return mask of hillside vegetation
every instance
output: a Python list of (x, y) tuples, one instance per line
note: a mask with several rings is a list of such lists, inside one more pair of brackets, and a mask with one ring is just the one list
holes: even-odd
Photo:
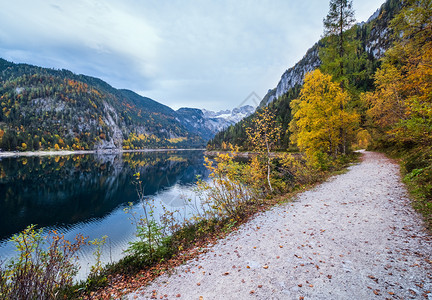
[[(331, 0), (329, 14), (325, 20), (325, 35), (299, 63), (284, 74), (277, 88), (270, 91), (261, 104), (275, 115), (275, 127), (281, 128), (280, 137), (275, 143), (274, 150), (289, 150), (304, 152), (310, 161), (324, 168), (334, 159), (347, 154), (357, 148), (379, 149), (400, 158), (405, 181), (415, 196), (415, 205), (424, 215), (428, 224), (432, 224), (432, 41), (432, 2), (426, 0), (416, 1), (412, 0), (406, 1), (388, 0), (367, 23), (352, 25), (354, 21), (351, 1)], [(247, 136), (247, 131), (257, 120), (259, 112), (221, 132), (207, 144), (209, 149), (223, 149), (229, 143), (237, 145), (245, 151), (253, 148)], [(312, 57), (319, 54), (319, 65)], [(304, 75), (299, 81), (298, 74)], [(276, 98), (282, 91), (286, 91)]]
[[(374, 82), (373, 75), (381, 63), (380, 59), (392, 44), (394, 40), (390, 23), (394, 16), (399, 13), (402, 5), (400, 0), (387, 0), (372, 18), (368, 22), (356, 24), (345, 31), (344, 34), (349, 42), (346, 58), (345, 76), (348, 77), (349, 83), (348, 88), (356, 103), (354, 103), (362, 112), (362, 123), (365, 119), (364, 114), (365, 108), (359, 101), (360, 93), (374, 89)], [(270, 90), (261, 102), (260, 107), (268, 106), (278, 117), (278, 123), (282, 128), (281, 137), (278, 147), (280, 150), (293, 148), (290, 142), (290, 133), (288, 129), (292, 116), (290, 104), (292, 100), (298, 98), (306, 74), (320, 67), (329, 70), (336, 61), (334, 56), (330, 53), (325, 54), (325, 50), (330, 48), (330, 36), (325, 36), (308, 50), (304, 57), (293, 67), (289, 69), (283, 74), (277, 87)], [(220, 149), (223, 142), (238, 145), (243, 151), (251, 147), (247, 144), (246, 127), (250, 126), (253, 115), (220, 132), (207, 144), (209, 149)], [(328, 63), (323, 66), (323, 60), (327, 59)]]
[(155, 101), (127, 90), (118, 90), (99, 79), (87, 76), (74, 74), (70, 71), (49, 69), (23, 64), (15, 64), (0, 58), (0, 149), (9, 151), (42, 150), (56, 150), (125, 149), (199, 147), (204, 146), (204, 140), (196, 134), (189, 132), (179, 121), (174, 110)]
[[(43, 251), (42, 232), (30, 227), (13, 238), (22, 258), (5, 266), (0, 265), (0, 284), (9, 296), (20, 295), (25, 287), (36, 298), (59, 291), (80, 299), (83, 293), (94, 299), (98, 288), (97, 294), (118, 297), (127, 292), (126, 286), (138, 288), (173, 265), (183, 263), (186, 257), (195, 258), (208, 242), (246, 221), (253, 213), (285, 200), (285, 195), (305, 189), (309, 185), (321, 182), (355, 159), (354, 149), (369, 147), (386, 151), (401, 158), (405, 181), (416, 196), (414, 204), (425, 216), (427, 227), (432, 228), (432, 39), (432, 2), (428, 0), (388, 0), (368, 23), (355, 25), (352, 0), (330, 0), (330, 10), (324, 21), (325, 35), (302, 62), (286, 72), (277, 88), (271, 90), (256, 113), (217, 135), (207, 146), (211, 149), (225, 149), (227, 153), (218, 153), (213, 159), (205, 158), (205, 166), (210, 173), (209, 180), (198, 180), (196, 190), (201, 200), (191, 204), (197, 213), (176, 221), (172, 211), (165, 210), (160, 221), (154, 219), (151, 209), (143, 205), (144, 215), (136, 217), (137, 240), (131, 243), (127, 256), (117, 263), (103, 268), (98, 258), (87, 281), (71, 288), (74, 269), (69, 260), (84, 241), (81, 237), (73, 247), (62, 245), (62, 238), (54, 232), (50, 255)], [(68, 73), (2, 62), (2, 145), (9, 147), (63, 147), (82, 148), (108, 144), (130, 149), (150, 145), (179, 145), (199, 140), (187, 133), (184, 127), (173, 121), (175, 114), (169, 109), (131, 92), (115, 90), (98, 80)], [(368, 201), (376, 207), (388, 209), (396, 203), (392, 197), (404, 200), (404, 189), (393, 184), (399, 180), (394, 167), (382, 166), (384, 160), (378, 159), (373, 169), (362, 170), (349, 180), (350, 186), (340, 189), (340, 194), (332, 187), (325, 191), (332, 199), (339, 195), (338, 203), (351, 210), (347, 198)], [(399, 227), (377, 239), (378, 243), (405, 228), (398, 220), (406, 221), (404, 211), (390, 208), (388, 214)], [(141, 172), (133, 174), (139, 200), (144, 201), (143, 187), (146, 181)], [(254, 151), (247, 164), (236, 160), (240, 148)], [(390, 185), (391, 191), (383, 189), (375, 195), (381, 204), (368, 193), (361, 194), (365, 189), (365, 175), (372, 191)], [(364, 215), (369, 221), (376, 217), (376, 224), (382, 224), (386, 214), (378, 209), (373, 216)], [(58, 274), (51, 274), (52, 267), (67, 270), (59, 285)], [(99, 255), (105, 238), (89, 242), (99, 247), (95, 255)], [(322, 217), (323, 211), (321, 194), (317, 214)], [(367, 154), (364, 159), (381, 158), (379, 154)], [(409, 239), (422, 239), (424, 235), (410, 234)], [(321, 223), (315, 221), (320, 234), (324, 234)], [(68, 256), (57, 254), (66, 248)], [(52, 278), (51, 285), (46, 284), (45, 278)], [(381, 175), (373, 180), (378, 168)], [(35, 269), (32, 261), (41, 262)], [(288, 149), (299, 153), (282, 153)], [(372, 291), (380, 296), (380, 288)], [(407, 291), (414, 291), (411, 283)], [(37, 259), (28, 259), (33, 253)], [(341, 236), (346, 240), (346, 230)]]

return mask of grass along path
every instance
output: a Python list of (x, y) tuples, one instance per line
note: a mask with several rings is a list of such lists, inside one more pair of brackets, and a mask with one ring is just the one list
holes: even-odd
[(412, 209), (405, 189), (400, 180), (398, 165), (381, 154), (366, 151), (360, 164), (350, 167), (348, 173), (333, 177), (327, 182), (297, 196), (295, 202), (281, 205), (259, 215), (219, 242), (206, 253), (176, 269), (172, 276), (163, 275), (151, 284), (129, 295), (128, 299), (160, 298), (165, 299), (286, 299), (383, 299), (432, 299), (432, 238), (423, 226), (419, 215)]

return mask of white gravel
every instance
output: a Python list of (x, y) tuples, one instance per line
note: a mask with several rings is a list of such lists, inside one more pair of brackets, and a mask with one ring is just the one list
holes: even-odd
[(351, 167), (348, 173), (334, 177), (312, 190), (300, 194), (293, 203), (284, 204), (259, 215), (210, 249), (206, 254), (177, 268), (174, 274), (161, 276), (148, 286), (129, 295), (128, 299), (146, 299), (154, 296), (158, 299), (246, 299), (360, 299), (432, 299), (432, 266), (432, 239), (423, 227), (421, 219), (412, 209), (404, 187), (400, 182), (399, 166), (380, 153), (364, 152), (362, 163)]

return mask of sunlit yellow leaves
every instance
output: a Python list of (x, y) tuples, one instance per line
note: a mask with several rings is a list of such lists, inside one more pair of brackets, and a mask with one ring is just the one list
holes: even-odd
[(179, 138), (174, 138), (168, 139), (168, 143), (169, 142), (174, 144), (182, 142), (187, 140), (187, 137), (177, 137)]
[(250, 169), (244, 167), (234, 160), (238, 149), (229, 144), (226, 146), (232, 150), (228, 153), (220, 153), (212, 159), (205, 157), (205, 166), (210, 172), (210, 181), (198, 180), (196, 190), (200, 195), (203, 204), (205, 208), (205, 214), (208, 219), (216, 218), (222, 216), (227, 216), (231, 217), (230, 225), (225, 228), (228, 230), (235, 225), (236, 221), (234, 220), (238, 214), (242, 209), (242, 204), (246, 203), (253, 200), (255, 196), (254, 189), (248, 185), (250, 179), (248, 171)]
[(255, 188), (259, 188), (263, 181), (265, 181), (266, 177), (266, 173), (265, 166), (259, 161), (258, 156), (253, 156), (250, 163), (248, 167), (249, 167), (248, 173), (249, 173), (251, 181), (250, 184)]
[(369, 132), (365, 129), (362, 129), (357, 132), (355, 147), (359, 149), (367, 149), (369, 145), (370, 145), (372, 141), (372, 137)]
[[(123, 140), (123, 149), (126, 150), (135, 150), (144, 149), (150, 146), (154, 146), (162, 140), (156, 136), (152, 134), (146, 135), (148, 134), (141, 134), (143, 133), (138, 134), (131, 132), (133, 133), (130, 133), (127, 140)], [(181, 138), (177, 140), (174, 142), (179, 142), (183, 140)]]
[(276, 116), (268, 107), (264, 107), (259, 111), (257, 111), (250, 127), (247, 127), (246, 130), (248, 141), (253, 150), (257, 152), (261, 159), (262, 160), (255, 159), (251, 165), (253, 175), (257, 179), (261, 179), (263, 174), (261, 170), (263, 170), (261, 162), (265, 161), (265, 166), (267, 170), (267, 183), (270, 191), (273, 192), (270, 178), (271, 168), (271, 161), (270, 152), (274, 150), (280, 141), (281, 127), (276, 121)]
[(391, 65), (387, 65), (377, 71), (375, 75), (375, 82), (377, 87), (375, 93), (367, 93), (363, 95), (363, 100), (370, 108), (367, 112), (367, 114), (380, 128), (387, 129), (399, 122), (399, 120), (403, 119), (405, 115), (405, 105), (402, 98), (402, 90), (401, 86), (402, 78), (401, 72)]
[(411, 1), (394, 20), (392, 24), (398, 35), (397, 43), (386, 54), (381, 69), (376, 72), (375, 78), (376, 92), (366, 94), (363, 98), (369, 108), (367, 113), (377, 130), (387, 134), (386, 138), (399, 142), (405, 141), (429, 144), (432, 139), (432, 41), (430, 41), (430, 34), (432, 26), (432, 12), (431, 1), (424, 0), (420, 1)]
[(301, 91), (299, 99), (292, 101), (291, 106), (293, 115), (293, 119), (289, 126), (292, 133), (292, 142), (297, 144), (300, 150), (311, 156), (318, 152), (326, 153), (335, 156), (344, 152), (348, 142), (352, 137), (359, 121), (359, 116), (354, 112), (350, 112), (345, 108), (349, 98), (348, 93), (342, 91), (338, 83), (332, 82), (332, 77), (317, 70), (306, 75), (304, 85)]
[(251, 126), (246, 128), (247, 137), (249, 142), (254, 150), (258, 152), (269, 152), (276, 146), (280, 139), (280, 127), (276, 121), (276, 115), (266, 107), (261, 110), (257, 111)]
[(26, 143), (22, 143), (21, 146), (21, 150), (23, 151), (27, 150), (27, 144)]

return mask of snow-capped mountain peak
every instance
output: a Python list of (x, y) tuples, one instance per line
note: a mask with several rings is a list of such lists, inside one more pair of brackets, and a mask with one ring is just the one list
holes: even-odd
[(216, 133), (229, 126), (237, 123), (254, 112), (255, 108), (249, 105), (247, 105), (231, 110), (223, 110), (216, 112), (204, 109), (198, 109), (180, 108), (177, 112), (179, 120), (190, 130), (199, 134), (205, 139), (212, 139)]

